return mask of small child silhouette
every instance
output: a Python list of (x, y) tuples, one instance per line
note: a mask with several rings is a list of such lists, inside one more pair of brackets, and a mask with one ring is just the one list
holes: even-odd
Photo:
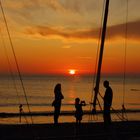
[(80, 124), (82, 119), (83, 113), (82, 106), (85, 106), (86, 105), (85, 101), (80, 101), (80, 98), (76, 98), (75, 100), (75, 104), (76, 112), (75, 110), (76, 123), (79, 124)]

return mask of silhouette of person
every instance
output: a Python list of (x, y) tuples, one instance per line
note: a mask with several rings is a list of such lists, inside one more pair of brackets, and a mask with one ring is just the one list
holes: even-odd
[(57, 83), (54, 89), (55, 98), (52, 104), (53, 107), (54, 105), (54, 124), (58, 124), (58, 119), (60, 114), (61, 104), (61, 100), (65, 98), (64, 97), (61, 91), (61, 84), (58, 83), (58, 85)]
[(82, 119), (83, 113), (82, 105), (83, 106), (87, 105), (86, 104), (85, 101), (81, 101), (80, 103), (80, 98), (76, 98), (75, 101), (75, 107), (76, 109), (75, 114), (76, 120), (76, 124), (80, 124)]
[(109, 81), (105, 80), (103, 84), (106, 89), (105, 94), (103, 100), (104, 98), (104, 111), (103, 115), (104, 121), (105, 126), (109, 126), (107, 125), (111, 124), (111, 120), (110, 109), (112, 104), (113, 92), (110, 86), (109, 85)]

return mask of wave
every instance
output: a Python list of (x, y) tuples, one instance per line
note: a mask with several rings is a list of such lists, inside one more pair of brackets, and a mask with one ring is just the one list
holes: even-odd
[[(52, 103), (29, 103), (29, 106), (36, 107), (34, 106), (38, 107), (41, 106), (39, 107), (44, 106), (52, 106)], [(21, 104), (17, 103), (13, 103), (3, 104), (1, 102), (0, 107), (11, 107), (18, 106)], [(62, 103), (62, 106), (74, 106), (74, 103)], [(128, 105), (139, 106), (140, 104), (140, 103), (125, 103)], [(26, 103), (22, 103), (23, 106), (27, 106), (27, 104)], [(90, 104), (86, 104), (86, 106), (92, 105)]]
[[(28, 104), (31, 106), (52, 106), (52, 103), (30, 103), (32, 104)], [(0, 104), (0, 107), (6, 107), (19, 106), (21, 104), (15, 103), (9, 103), (7, 104)], [(62, 106), (74, 106), (74, 104), (70, 103), (66, 103), (62, 104)], [(26, 106), (28, 105), (24, 103), (21, 105)], [(89, 105), (88, 103), (87, 105)]]
[(140, 89), (129, 89), (132, 91), (140, 91)]
[[(23, 114), (17, 113), (11, 113), (1, 112), (0, 115), (1, 118), (10, 117), (16, 117), (21, 115), (22, 116), (50, 116), (54, 115), (54, 112), (52, 111), (45, 111), (39, 112), (35, 111), (37, 112), (30, 112), (32, 113), (27, 112), (21, 113)], [(70, 116), (75, 114), (75, 111), (61, 111), (60, 115), (63, 116)], [(124, 112), (129, 113), (140, 113), (140, 109), (128, 109)], [(87, 115), (92, 114), (92, 111), (86, 110), (84, 111), (84, 115)], [(111, 110), (111, 113), (122, 113), (122, 110)], [(103, 112), (99, 110), (98, 111), (97, 109), (96, 114), (102, 114)]]

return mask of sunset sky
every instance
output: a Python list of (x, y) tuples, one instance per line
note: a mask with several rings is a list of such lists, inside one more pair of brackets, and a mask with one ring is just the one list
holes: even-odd
[[(3, 5), (4, 10), (14, 47), (20, 70), (22, 74), (67, 74), (70, 69), (74, 69), (77, 74), (89, 74), (94, 73), (99, 37), (99, 32), (101, 24), (103, 5), (104, 0), (1, 0)], [(125, 37), (126, 15), (128, 14), (128, 20), (127, 27), (128, 25), (126, 60), (126, 73), (133, 74), (140, 74), (140, 0), (128, 0), (128, 13), (126, 11), (127, 7), (127, 0), (110, 0), (109, 13), (107, 26), (107, 35), (103, 59), (102, 73), (113, 74), (120, 74), (124, 72)], [(0, 44), (0, 73), (9, 73), (9, 69), (8, 58), (13, 72), (17, 71), (16, 70), (14, 59), (11, 49), (2, 14), (0, 10), (0, 31), (1, 35)]]

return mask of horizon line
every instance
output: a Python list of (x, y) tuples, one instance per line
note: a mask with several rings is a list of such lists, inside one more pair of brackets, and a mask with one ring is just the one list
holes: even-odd
[[(85, 76), (95, 76), (98, 74), (88, 73), (76, 74), (72, 75), (59, 73), (60, 74), (56, 73), (45, 73), (47, 74), (36, 73), (32, 74), (28, 73), (24, 73), (20, 75), (23, 76), (66, 76), (70, 77)], [(101, 78), (103, 76), (124, 76), (124, 73), (105, 73), (101, 74)], [(0, 75), (1, 77), (6, 76), (12, 76), (10, 77), (14, 76), (18, 77), (18, 73), (15, 73), (11, 75), (12, 74), (6, 73), (0, 73)], [(140, 73), (129, 73), (125, 74), (126, 78), (128, 76), (140, 76)]]

